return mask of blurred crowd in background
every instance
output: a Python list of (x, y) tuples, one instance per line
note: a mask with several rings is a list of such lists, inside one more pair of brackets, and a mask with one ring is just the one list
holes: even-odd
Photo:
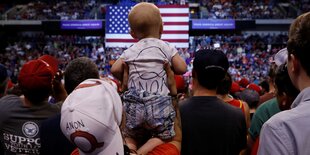
[[(284, 0), (258, 0), (254, 1), (246, 0), (204, 0), (200, 1), (194, 0), (146, 0), (149, 2), (153, 2), (159, 5), (170, 4), (190, 4), (190, 18), (195, 19), (199, 18), (202, 19), (281, 19), (294, 18), (310, 9), (309, 0), (294, 0), (290, 1)], [(105, 19), (106, 5), (117, 4), (129, 5), (140, 1), (142, 0), (122, 0), (118, 1), (114, 0), (85, 0), (79, 1), (75, 0), (71, 1), (61, 1), (55, 0), (51, 1), (44, 0), (40, 1), (21, 1), (21, 3), (13, 2), (10, 4), (0, 2), (0, 19), (11, 20), (65, 20), (88, 19)]]
[[(77, 57), (86, 56), (92, 59), (98, 66), (101, 75), (105, 76), (110, 74), (110, 68), (113, 63), (121, 54), (126, 49), (120, 48), (105, 48), (104, 44), (105, 40), (103, 36), (90, 37), (71, 35), (46, 35), (43, 33), (36, 33), (32, 34), (22, 34), (18, 37), (8, 38), (5, 49), (1, 49), (0, 61), (10, 70), (10, 75), (13, 82), (16, 82), (16, 77), (22, 65), (27, 61), (38, 57), (44, 54), (49, 54), (58, 58), (60, 62), (60, 68), (64, 69), (67, 63)], [(286, 34), (244, 34), (227, 35), (190, 36), (189, 40), (189, 48), (178, 49), (180, 54), (184, 59), (188, 66), (188, 72), (192, 69), (192, 61), (195, 51), (200, 49), (219, 48), (224, 51), (228, 58), (231, 66), (229, 70), (233, 80), (239, 81), (243, 76), (253, 82), (258, 83), (268, 74), (268, 69), (273, 56), (276, 52), (285, 47), (288, 38)], [(204, 0), (200, 1), (194, 0), (146, 0), (160, 5), (165, 4), (188, 4), (190, 8), (190, 19), (285, 19), (294, 18), (310, 9), (309, 0), (258, 0), (254, 1), (244, 0)], [(119, 4), (128, 5), (142, 1), (140, 0), (92, 0), (72, 1), (64, 0), (18, 1), (8, 3), (0, 2), (0, 18), (3, 20), (67, 20), (90, 19), (105, 19), (106, 6), (113, 4)], [(190, 76), (189, 72), (184, 76)]]
[[(7, 45), (0, 54), (0, 63), (4, 64), (9, 70), (9, 74), (13, 82), (16, 82), (19, 71), (22, 65), (29, 60), (35, 59), (44, 54), (48, 54), (54, 56), (58, 59), (60, 65), (60, 69), (64, 69), (68, 63), (75, 58), (85, 56), (91, 58), (97, 65), (101, 76), (109, 76), (111, 66), (119, 57), (126, 48), (105, 48), (104, 43), (104, 38), (98, 36), (94, 37), (90, 37), (71, 35), (45, 35), (40, 33), (36, 34), (29, 34), (25, 33), (18, 37), (8, 38)], [(188, 66), (188, 73), (184, 74), (185, 77), (191, 77), (192, 62), (195, 52), (200, 49), (218, 48), (224, 51), (228, 58), (230, 65), (229, 71), (234, 81), (238, 81), (243, 78), (247, 78), (248, 80), (257, 84), (264, 80), (267, 76), (270, 65), (273, 60), (273, 55), (283, 48), (284, 48), (287, 40), (287, 34), (267, 34), (263, 35), (253, 34), (245, 34), (241, 35), (220, 35), (200, 36), (190, 37), (190, 48), (179, 48), (178, 50), (180, 55), (186, 62)]]

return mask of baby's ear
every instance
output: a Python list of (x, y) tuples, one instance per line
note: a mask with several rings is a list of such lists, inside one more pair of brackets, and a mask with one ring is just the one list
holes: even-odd
[(130, 31), (130, 35), (135, 39), (137, 39), (137, 36), (134, 32), (134, 30), (133, 32), (131, 28)]
[(163, 23), (162, 21), (159, 32), (160, 36), (162, 35), (163, 31)]

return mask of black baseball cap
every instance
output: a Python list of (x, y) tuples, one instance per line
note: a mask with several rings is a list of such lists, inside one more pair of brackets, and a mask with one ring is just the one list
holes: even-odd
[(193, 64), (193, 69), (197, 76), (199, 83), (211, 89), (215, 89), (220, 81), (224, 79), (226, 73), (229, 67), (229, 63), (227, 58), (225, 54), (222, 51), (218, 50), (207, 49), (203, 49), (196, 52), (195, 51), (195, 56)]
[(210, 69), (217, 69), (222, 70), (226, 72), (228, 70), (229, 66), (229, 64), (228, 60), (226, 56), (223, 52), (219, 50), (204, 49), (196, 52), (195, 55), (194, 61), (193, 63), (195, 70), (207, 71)]

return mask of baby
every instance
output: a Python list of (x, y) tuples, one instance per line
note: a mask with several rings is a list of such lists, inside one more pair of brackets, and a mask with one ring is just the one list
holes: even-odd
[(167, 77), (163, 66), (165, 62), (169, 62), (176, 74), (184, 74), (186, 71), (186, 64), (182, 58), (178, 55), (178, 51), (168, 43), (161, 40), (160, 39), (163, 32), (163, 24), (159, 9), (154, 4), (142, 2), (134, 6), (131, 10), (128, 16), (131, 36), (139, 41), (126, 50), (124, 52), (121, 56), (113, 65), (111, 69), (112, 74), (120, 80), (122, 80), (123, 70), (123, 62), (127, 63), (129, 67), (128, 90), (123, 95), (124, 108), (126, 121), (123, 131), (126, 143), (130, 149), (138, 154), (146, 154), (155, 147), (169, 140), (175, 135), (174, 130), (175, 111), (171, 101), (171, 96), (169, 96), (169, 90), (167, 86)]

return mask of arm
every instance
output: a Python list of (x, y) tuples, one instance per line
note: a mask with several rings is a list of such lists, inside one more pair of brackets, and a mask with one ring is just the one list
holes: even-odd
[(268, 104), (270, 103), (264, 103), (264, 104), (258, 107), (255, 112), (252, 118), (250, 126), (248, 130), (247, 143), (247, 148), (245, 153), (243, 154), (249, 154), (254, 151), (255, 148), (257, 153), (257, 149), (255, 147), (253, 148), (254, 145), (256, 141), (258, 141), (259, 136), (264, 123), (269, 119), (269, 116), (268, 117), (266, 116), (268, 112), (268, 116), (269, 114), (269, 112), (265, 109), (269, 106), (263, 106)]
[(129, 71), (129, 66), (124, 62), (122, 63), (123, 69), (123, 78), (121, 82), (121, 90), (119, 91), (123, 92), (127, 90), (128, 89), (128, 85)]
[(242, 115), (244, 116), (240, 117), (242, 118), (242, 121), (240, 125), (241, 125), (241, 130), (239, 138), (237, 144), (239, 144), (239, 146), (238, 146), (240, 150), (239, 154), (242, 154), (245, 150), (247, 147), (247, 131), (246, 124), (246, 120), (243, 113)]
[(252, 118), (252, 120), (248, 129), (247, 138), (247, 147), (242, 153), (242, 155), (247, 155), (251, 154), (253, 147), (254, 144), (257, 139), (258, 137), (259, 139), (259, 134), (263, 124), (265, 123), (261, 118), (262, 112), (266, 112), (258, 109), (261, 109), (259, 108), (258, 108)]
[(243, 102), (245, 116), (246, 120), (246, 125), (247, 129), (250, 128), (251, 119), (250, 116), (250, 111), (249, 107), (247, 103), (243, 101), (242, 104)]
[(65, 89), (63, 84), (62, 84), (61, 80), (63, 76), (63, 73), (61, 71), (57, 71), (57, 72), (54, 76), (52, 82), (52, 95), (56, 101), (56, 102), (63, 101), (65, 100), (68, 95)]
[(164, 62), (164, 68), (166, 72), (167, 76), (167, 82), (169, 91), (170, 89), (170, 94), (173, 95), (177, 95), (177, 91), (176, 84), (174, 77), (174, 73), (171, 68), (168, 62)]
[(174, 99), (173, 102), (174, 106), (175, 104), (176, 113), (176, 117), (174, 121), (175, 123), (174, 125), (175, 135), (171, 142), (168, 142), (174, 145), (180, 152), (181, 150), (182, 134), (181, 124), (181, 120), (180, 113), (177, 101), (177, 99)]
[(112, 65), (111, 70), (112, 75), (120, 81), (122, 81), (124, 69), (123, 65), (124, 59), (122, 58), (120, 58)]
[(173, 98), (172, 102), (176, 112), (176, 116), (174, 120), (174, 125), (175, 135), (171, 140), (166, 142), (163, 144), (159, 145), (149, 152), (148, 153), (147, 155), (159, 155), (157, 154), (166, 155), (173, 155), (180, 154), (181, 148), (182, 134), (181, 125), (181, 121), (180, 114), (178, 106), (178, 101), (176, 96), (177, 94), (176, 84), (174, 78), (174, 73), (171, 68), (168, 62), (165, 62), (164, 64), (164, 68), (166, 72), (167, 76), (167, 79), (168, 87), (170, 91), (170, 93), (173, 97)]
[[(246, 122), (246, 129), (249, 129), (250, 127), (250, 122), (251, 124), (250, 117), (250, 112), (248, 104), (246, 102), (242, 101), (243, 107), (244, 105), (244, 110)], [(249, 133), (247, 133), (247, 145), (246, 149), (242, 150), (240, 154), (241, 155), (246, 155), (250, 154), (253, 143), (254, 143)]]
[[(127, 90), (128, 88), (127, 89), (128, 75), (129, 69), (127, 64), (126, 64), (124, 61), (122, 65), (124, 70), (123, 71), (123, 80), (121, 84), (121, 90), (119, 91), (123, 92)], [(125, 129), (126, 121), (126, 114), (124, 110), (122, 114), (122, 120), (121, 125), (120, 129), (121, 127), (121, 130)]]
[(169, 65), (169, 63), (165, 63), (164, 65), (167, 76), (168, 87), (172, 96), (175, 96), (173, 100), (172, 99), (173, 105), (174, 107), (176, 112), (176, 116), (174, 122), (175, 122), (174, 126), (175, 134), (176, 134), (173, 138), (169, 143), (173, 144), (180, 152), (181, 148), (182, 134), (181, 125), (181, 121), (179, 109), (178, 105), (178, 101), (176, 96), (177, 94), (176, 83), (174, 79), (174, 73)]
[(181, 56), (180, 58), (180, 56), (177, 52), (172, 58), (172, 64), (173, 70), (175, 74), (184, 74), (187, 70), (187, 66), (185, 62)]
[(290, 139), (282, 129), (282, 128), (278, 127), (280, 128), (274, 129), (271, 125), (271, 123), (266, 122), (263, 126), (260, 136), (260, 142), (258, 150), (258, 155), (265, 155), (269, 154), (276, 155), (285, 155), (294, 154), (294, 152), (290, 152), (289, 150), (293, 151), (292, 147), (289, 147), (289, 145), (285, 145), (289, 142)]

